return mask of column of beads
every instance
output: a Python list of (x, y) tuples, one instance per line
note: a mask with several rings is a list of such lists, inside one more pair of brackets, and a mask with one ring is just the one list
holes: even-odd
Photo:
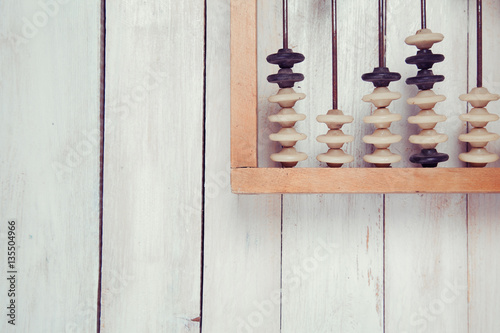
[(469, 133), (460, 135), (459, 140), (470, 144), (471, 148), (469, 152), (459, 154), (459, 160), (469, 163), (471, 167), (484, 167), (488, 163), (496, 162), (499, 158), (497, 154), (488, 152), (485, 147), (489, 142), (497, 140), (500, 136), (498, 134), (489, 132), (484, 128), (489, 122), (498, 120), (499, 116), (488, 112), (486, 108), (489, 102), (498, 100), (500, 97), (498, 94), (491, 94), (485, 87), (475, 87), (467, 94), (460, 95), (460, 100), (469, 102), (473, 107), (470, 112), (459, 116), (461, 120), (469, 122), (474, 127)]
[(440, 75), (434, 75), (431, 69), (434, 63), (443, 62), (444, 56), (440, 54), (433, 54), (430, 49), (434, 43), (441, 42), (445, 37), (439, 33), (434, 33), (429, 29), (420, 29), (416, 34), (405, 39), (406, 44), (416, 46), (419, 50), (416, 55), (407, 58), (405, 63), (416, 65), (419, 70), (416, 77), (408, 78), (406, 84), (415, 84), (420, 90), (416, 96), (407, 100), (407, 104), (416, 105), (422, 110), (416, 116), (408, 117), (408, 122), (412, 124), (416, 124), (421, 128), (421, 132), (417, 135), (411, 135), (409, 139), (411, 143), (420, 145), (422, 149), (419, 154), (415, 154), (410, 157), (410, 162), (420, 164), (424, 167), (436, 167), (438, 163), (443, 162), (448, 160), (449, 156), (443, 153), (438, 153), (436, 149), (437, 144), (447, 141), (447, 135), (438, 133), (434, 128), (438, 122), (442, 122), (446, 120), (446, 116), (436, 114), (433, 108), (439, 102), (443, 101), (447, 98), (442, 95), (437, 95), (431, 90), (434, 84), (444, 80), (444, 76)]
[(386, 67), (376, 67), (372, 73), (366, 73), (361, 76), (364, 81), (372, 82), (375, 87), (374, 91), (370, 94), (364, 96), (362, 101), (373, 103), (377, 108), (371, 116), (367, 116), (363, 118), (363, 122), (373, 124), (376, 128), (372, 135), (368, 135), (363, 137), (364, 142), (375, 146), (375, 151), (371, 154), (366, 155), (363, 157), (366, 162), (374, 164), (378, 167), (388, 167), (393, 163), (401, 161), (401, 156), (393, 153), (388, 149), (391, 144), (398, 142), (403, 138), (399, 135), (391, 133), (389, 129), (392, 122), (398, 121), (402, 118), (400, 114), (391, 113), (387, 108), (393, 100), (401, 98), (400, 92), (391, 92), (388, 88), (390, 82), (399, 80), (402, 76), (398, 73), (392, 72)]
[(317, 156), (318, 161), (327, 163), (328, 167), (340, 167), (345, 163), (349, 163), (355, 160), (353, 156), (345, 153), (341, 148), (346, 143), (354, 141), (354, 136), (344, 134), (341, 128), (344, 124), (353, 122), (353, 117), (348, 115), (344, 115), (343, 111), (336, 109), (328, 111), (326, 115), (321, 115), (317, 116), (317, 122), (324, 123), (328, 126), (329, 130), (326, 135), (322, 135), (317, 137), (318, 142), (327, 144), (329, 148), (328, 152)]
[(295, 123), (305, 119), (306, 115), (296, 113), (293, 108), (296, 102), (305, 98), (305, 94), (295, 92), (293, 88), (295, 82), (303, 81), (304, 77), (301, 73), (293, 73), (292, 68), (294, 64), (302, 62), (305, 58), (302, 54), (293, 52), (291, 49), (281, 49), (275, 54), (270, 55), (266, 58), (269, 63), (279, 65), (280, 69), (277, 74), (268, 76), (267, 80), (271, 83), (277, 83), (280, 88), (276, 95), (269, 97), (269, 102), (274, 103), (278, 103), (282, 108), (277, 114), (269, 116), (269, 121), (279, 123), (283, 128), (277, 133), (270, 134), (269, 138), (273, 141), (280, 142), (283, 148), (280, 152), (271, 155), (271, 160), (281, 163), (283, 167), (295, 167), (299, 161), (307, 160), (307, 154), (301, 152), (297, 152), (293, 146), (299, 141), (307, 138), (306, 134), (298, 133), (294, 127)]

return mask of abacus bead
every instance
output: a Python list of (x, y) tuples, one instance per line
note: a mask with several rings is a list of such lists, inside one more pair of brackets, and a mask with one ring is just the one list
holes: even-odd
[(497, 140), (500, 136), (498, 134), (489, 132), (484, 128), (473, 128), (470, 132), (466, 134), (461, 134), (458, 139), (463, 142), (467, 142), (473, 147), (485, 147), (488, 142)]
[(393, 101), (401, 98), (401, 94), (398, 92), (392, 92), (386, 87), (376, 87), (371, 94), (365, 95), (362, 99), (363, 101), (372, 103), (378, 108), (382, 108), (386, 107)]
[(422, 90), (418, 92), (416, 96), (408, 99), (407, 103), (411, 105), (416, 105), (421, 109), (431, 109), (439, 102), (446, 100), (446, 97), (443, 95), (437, 95), (431, 90)]
[(275, 122), (279, 123), (282, 127), (293, 127), (297, 121), (305, 120), (306, 116), (307, 115), (296, 113), (294, 109), (292, 108), (282, 108), (277, 114), (271, 115), (268, 118), (270, 122)]
[(279, 132), (270, 134), (269, 137), (271, 141), (275, 141), (280, 142), (280, 144), (284, 147), (290, 147), (294, 146), (297, 142), (298, 141), (304, 140), (308, 137), (306, 135), (302, 133), (298, 133), (294, 128), (282, 128)]
[(417, 77), (412, 77), (407, 79), (406, 82), (407, 85), (413, 84), (417, 86), (419, 90), (428, 90), (432, 89), (434, 84), (440, 82), (444, 81), (444, 76), (442, 75), (434, 75), (432, 71), (433, 70), (421, 70), (417, 73)]
[(463, 153), (459, 154), (459, 158), (461, 161), (469, 163), (473, 167), (484, 167), (488, 163), (492, 163), (498, 160), (498, 155), (493, 153), (488, 152), (485, 148), (473, 148), (467, 153)]
[(438, 54), (433, 54), (431, 50), (426, 49), (417, 51), (417, 55), (406, 58), (405, 62), (408, 64), (412, 64), (416, 65), (418, 69), (430, 69), (436, 63), (442, 62), (445, 58), (444, 55)]
[(343, 144), (354, 141), (354, 137), (353, 136), (344, 134), (342, 130), (338, 129), (334, 129), (327, 132), (327, 134), (325, 135), (318, 136), (317, 139), (318, 142), (327, 144), (329, 148), (334, 149), (340, 149), (343, 145)]
[(353, 117), (349, 115), (344, 115), (342, 111), (337, 109), (332, 109), (334, 110), (329, 110), (326, 115), (320, 115), (316, 117), (317, 121), (321, 123), (325, 123), (328, 127), (330, 129), (340, 129), (343, 125), (347, 123), (351, 123), (353, 121)]
[(284, 148), (278, 153), (272, 154), (270, 158), (274, 161), (282, 163), (283, 167), (293, 167), (300, 161), (306, 160), (307, 158), (307, 154), (299, 152), (297, 152), (295, 148), (291, 147), (289, 148)]
[(496, 121), (500, 118), (498, 115), (489, 113), (485, 108), (472, 108), (469, 113), (460, 115), (459, 118), (464, 121), (468, 122), (474, 127), (485, 127), (489, 122)]
[(420, 164), (424, 167), (436, 167), (438, 163), (444, 162), (449, 159), (449, 155), (442, 153), (438, 153), (436, 149), (422, 149), (420, 154), (415, 154), (410, 157), (410, 162)]
[(400, 141), (402, 138), (401, 136), (396, 134), (392, 134), (389, 129), (376, 129), (371, 135), (367, 135), (362, 138), (363, 142), (374, 145), (377, 148), (388, 148), (392, 144)]
[(293, 87), (296, 82), (299, 82), (304, 80), (304, 75), (299, 73), (293, 73), (292, 69), (287, 68), (283, 68), (285, 69), (280, 69), (277, 74), (269, 75), (267, 78), (268, 82), (272, 83), (276, 83), (278, 84), (280, 88), (289, 88)]
[(429, 110), (422, 110), (416, 115), (418, 116), (412, 116), (408, 118), (408, 123), (415, 124), (416, 124), (422, 129), (433, 129), (436, 125), (438, 122), (442, 122), (446, 120), (448, 118), (445, 116), (436, 114), (433, 109)]
[(303, 93), (296, 93), (293, 88), (283, 88), (278, 91), (277, 95), (272, 96), (268, 98), (268, 101), (273, 103), (277, 103), (283, 108), (292, 108), (298, 100), (302, 100), (307, 96)]
[(305, 58), (303, 54), (294, 52), (290, 49), (280, 49), (277, 53), (269, 55), (266, 59), (269, 63), (278, 65), (282, 68), (293, 68), (294, 64), (302, 62)]
[(339, 167), (343, 165), (341, 164), (348, 163), (354, 161), (354, 157), (351, 155), (347, 154), (343, 151), (339, 149), (329, 149), (327, 153), (318, 155), (317, 158), (318, 161), (327, 163), (329, 167)]
[(420, 49), (427, 49), (431, 48), (434, 43), (441, 42), (444, 38), (443, 34), (438, 33), (434, 33), (429, 29), (419, 29), (415, 35), (410, 36), (405, 39), (405, 43), (409, 45), (413, 45)]
[(424, 149), (434, 149), (438, 143), (442, 143), (447, 141), (448, 137), (446, 134), (441, 134), (437, 132), (433, 129), (427, 129), (421, 131), (419, 135), (412, 135), (408, 138), (411, 143), (420, 145)]
[(401, 114), (396, 114), (390, 113), (389, 109), (383, 108), (379, 108), (374, 111), (373, 115), (369, 116), (366, 116), (363, 118), (363, 122), (366, 123), (374, 124), (376, 128), (386, 128), (390, 127), (391, 123), (397, 121), (401, 120), (402, 118)]
[(487, 88), (481, 87), (476, 87), (471, 90), (468, 94), (464, 94), (459, 97), (462, 101), (466, 101), (470, 103), (473, 107), (480, 108), (487, 106), (488, 103), (500, 99), (500, 95), (490, 93)]
[(401, 160), (401, 156), (396, 154), (394, 154), (387, 149), (376, 149), (373, 153), (369, 155), (365, 155), (363, 158), (366, 162), (374, 164), (378, 167), (386, 167), (390, 166), (390, 164), (398, 162)]
[(396, 81), (400, 80), (401, 76), (398, 72), (390, 72), (387, 67), (375, 67), (372, 73), (366, 73), (362, 75), (362, 80), (373, 83), (375, 87), (387, 87), (392, 81)]

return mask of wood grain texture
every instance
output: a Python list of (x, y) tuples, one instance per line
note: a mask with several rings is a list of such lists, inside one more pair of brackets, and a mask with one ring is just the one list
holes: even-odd
[[(498, 239), (500, 232), (498, 221), (498, 215), (500, 211), (500, 194), (475, 194), (468, 197), (468, 219), (469, 297), (469, 332), (496, 332), (500, 330), (500, 321), (497, 315), (500, 310), (498, 279), (500, 272), (499, 244)], [(496, 93), (500, 93), (500, 69), (498, 65), (498, 54), (500, 50), (500, 21), (500, 6), (497, 1), (483, 0), (483, 86)], [(472, 0), (469, 4), (469, 91), (476, 83), (476, 4)], [(487, 149), (500, 155), (500, 144), (498, 140), (488, 144)], [(500, 122), (490, 122), (486, 128), (491, 132), (500, 133)], [(488, 104), (488, 111), (498, 114), (500, 108), (499, 101)], [(488, 165), (488, 167), (500, 167), (500, 161)]]
[[(383, 211), (381, 195), (283, 195), (282, 306), (281, 332), (383, 332)], [(324, 164), (317, 161), (316, 155), (327, 151), (327, 145), (316, 142), (316, 136), (327, 133), (327, 127), (317, 122), (315, 117), (332, 109), (331, 44), (331, 10), (330, 1), (290, 1), (290, 44), (299, 52), (303, 52), (306, 58), (304, 62), (297, 65), (297, 71), (305, 74), (305, 80), (299, 84), (297, 90), (306, 93), (307, 99), (296, 104), (298, 112), (306, 113), (307, 119), (297, 124), (298, 131), (308, 135), (308, 139), (297, 144), (298, 150), (309, 153), (309, 159), (301, 166), (317, 168), (297, 168), (293, 170), (274, 169), (275, 175), (291, 172), (296, 175), (286, 179), (270, 178), (263, 182), (269, 186), (275, 183), (314, 187), (325, 181), (330, 185), (338, 182), (332, 179), (336, 171), (351, 171), (356, 169), (345, 168), (334, 170), (326, 168)], [(355, 136), (355, 142), (345, 145), (346, 150), (356, 158), (349, 166), (365, 166), (362, 156), (372, 147), (362, 143), (361, 137), (374, 129), (362, 124), (362, 117), (371, 113), (370, 105), (361, 101), (362, 96), (373, 88), (360, 80), (362, 73), (372, 69), (377, 60), (375, 56), (376, 32), (376, 2), (365, 1), (360, 2), (339, 1), (338, 7), (339, 79), (339, 107), (347, 114), (355, 116), (354, 123), (344, 126), (344, 132)], [(299, 175), (317, 172), (331, 176), (314, 180)], [(365, 29), (358, 29), (362, 21)]]
[(204, 1), (177, 2), (156, 0), (147, 2), (131, 0), (107, 3), (106, 115), (104, 181), (104, 199), (101, 332), (199, 332), (200, 303), (202, 194), (203, 73), (204, 15)]
[(463, 193), (500, 192), (500, 181), (497, 169), (487, 168), (480, 169), (464, 168), (439, 168), (435, 169), (419, 168), (396, 168), (392, 169), (372, 168), (343, 168), (339, 169), (317, 168), (299, 168), (291, 169), (269, 168), (241, 168), (232, 170), (231, 177), (233, 192), (242, 194), (261, 193), (419, 193)]
[(233, 195), (230, 190), (230, 139), (228, 131), (223, 129), (229, 128), (229, 115), (230, 111), (229, 38), (230, 31), (229, 20), (230, 0), (217, 0), (207, 2), (207, 88), (206, 157), (204, 257), (203, 318), (202, 324), (203, 332), (263, 332), (270, 333), (279, 332), (280, 322), (280, 301), (281, 201), (279, 195), (243, 196)]
[[(406, 195), (387, 195), (385, 210), (385, 316), (386, 332), (467, 332), (467, 289), (466, 270), (467, 264), (466, 196), (462, 194), (410, 194)], [(445, 74), (445, 82), (434, 85), (434, 91), (447, 97), (446, 101), (435, 106), (436, 112), (447, 115), (449, 120), (436, 126), (437, 131), (448, 134), (448, 142), (438, 145), (438, 150), (450, 154), (449, 161), (439, 165), (446, 167), (458, 167), (464, 165), (458, 161), (458, 154), (462, 148), (456, 141), (464, 126), (457, 117), (463, 108), (457, 97), (467, 86), (467, 28), (465, 24), (453, 26), (445, 25), (444, 14), (462, 22), (467, 22), (467, 1), (434, 1), (427, 1), (427, 27), (433, 31), (442, 33), (445, 37), (444, 41), (433, 46), (432, 51), (446, 55), (445, 61), (432, 67), (435, 74)], [(403, 59), (416, 53), (416, 48), (404, 44), (404, 38), (415, 33), (420, 27), (420, 2), (392, 1), (388, 5), (388, 66), (402, 74), (403, 79), (393, 87), (403, 93), (402, 103), (416, 94), (417, 88), (404, 85), (404, 78), (415, 76), (417, 68), (404, 64)], [(398, 149), (404, 153), (403, 165), (410, 166), (407, 157), (420, 150), (419, 146), (408, 143), (406, 137), (419, 131), (418, 126), (401, 123), (404, 138)], [(416, 107), (402, 106), (404, 119), (418, 111)], [(432, 184), (440, 180), (429, 177), (428, 183)], [(405, 18), (406, 25), (401, 23), (401, 18)], [(448, 179), (450, 186), (455, 181)]]
[[(0, 265), (2, 272), (0, 283), (2, 310), (0, 324), (0, 332), (96, 332), (96, 312), (99, 269), (99, 129), (100, 1), (92, 1), (66, 3), (27, 1), (1, 3), (2, 22), (0, 32), (2, 45), (0, 70), (2, 81), (0, 88), (0, 147), (2, 158), (0, 165)], [(10, 218), (17, 221), (16, 245), (17, 250), (16, 317), (15, 327), (7, 323), (7, 252), (7, 222)]]
[(230, 83), (232, 87), (231, 95), (231, 167), (257, 167), (257, 161), (257, 61), (256, 56), (257, 38), (257, 2), (245, 0), (231, 0), (231, 35), (231, 60), (230, 64), (231, 78)]

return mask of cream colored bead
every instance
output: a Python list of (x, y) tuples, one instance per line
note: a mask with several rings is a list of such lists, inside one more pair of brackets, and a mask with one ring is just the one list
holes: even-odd
[(283, 88), (278, 91), (277, 95), (272, 96), (268, 98), (268, 101), (272, 103), (277, 103), (283, 108), (292, 108), (298, 100), (302, 100), (307, 96), (303, 93), (296, 93), (293, 88)]
[(444, 39), (444, 35), (440, 33), (434, 33), (429, 29), (421, 29), (417, 31), (415, 35), (410, 36), (405, 39), (405, 43), (409, 45), (415, 45), (419, 49), (427, 49), (431, 48), (434, 43), (440, 42)]
[(283, 128), (277, 133), (273, 133), (269, 135), (270, 140), (280, 142), (280, 144), (284, 147), (290, 147), (294, 146), (297, 142), (298, 141), (304, 140), (308, 137), (305, 134), (299, 133), (294, 129), (296, 128)]
[(446, 100), (446, 97), (443, 95), (437, 95), (431, 90), (422, 90), (424, 91), (419, 91), (416, 96), (408, 99), (407, 103), (411, 105), (416, 105), (421, 109), (432, 109), (439, 102)]
[(486, 146), (488, 142), (495, 141), (500, 137), (498, 134), (489, 132), (484, 128), (473, 128), (469, 133), (460, 135), (459, 140), (463, 142), (467, 142), (473, 147), (482, 147)]
[(422, 129), (431, 129), (435, 127), (438, 122), (442, 122), (446, 120), (447, 118), (446, 116), (442, 115), (437, 115), (432, 109), (430, 110), (421, 110), (416, 116), (412, 116), (408, 118), (408, 123), (415, 124), (416, 124)]
[(278, 123), (283, 127), (293, 127), (297, 121), (300, 121), (306, 119), (306, 115), (296, 113), (294, 109), (292, 108), (282, 108), (278, 113), (274, 115), (270, 115), (268, 118), (270, 122), (274, 122)]
[(464, 94), (459, 97), (462, 101), (466, 101), (470, 103), (473, 107), (478, 108), (482, 108), (488, 105), (489, 102), (494, 101), (500, 99), (500, 95), (490, 93), (487, 88), (481, 87), (476, 87), (471, 90), (468, 94)]
[(339, 167), (343, 165), (341, 164), (348, 163), (354, 161), (354, 157), (351, 155), (347, 154), (343, 151), (340, 149), (329, 149), (327, 153), (318, 155), (317, 158), (318, 161), (326, 163), (331, 167)]
[(389, 129), (376, 129), (372, 135), (367, 135), (362, 138), (365, 143), (372, 144), (377, 148), (388, 148), (392, 144), (401, 141), (402, 137), (396, 134), (392, 134)]
[(378, 108), (384, 108), (390, 105), (391, 102), (400, 98), (401, 98), (401, 94), (398, 92), (392, 92), (386, 87), (376, 87), (371, 94), (365, 95), (362, 99), (363, 101), (372, 103)]
[(390, 127), (391, 123), (402, 119), (402, 116), (399, 114), (395, 114), (391, 113), (388, 109), (384, 108), (380, 108), (375, 110), (371, 116), (365, 116), (363, 119), (364, 123), (367, 123), (374, 124), (376, 128), (386, 128)]
[(353, 121), (353, 117), (349, 115), (344, 115), (342, 111), (337, 109), (332, 109), (334, 110), (329, 110), (326, 115), (320, 115), (316, 117), (317, 121), (321, 123), (325, 123), (328, 127), (330, 129), (340, 129), (343, 125), (347, 123), (351, 123)]
[(343, 144), (354, 141), (354, 137), (353, 136), (344, 134), (342, 130), (338, 129), (335, 129), (328, 131), (326, 135), (321, 135), (316, 138), (318, 142), (327, 144), (329, 148), (334, 149), (340, 149), (343, 145)]
[(423, 130), (417, 135), (412, 135), (408, 138), (411, 143), (420, 145), (424, 149), (433, 149), (440, 143), (446, 142), (448, 140), (448, 136), (445, 134), (441, 134), (437, 132), (433, 129), (426, 129), (428, 130)]
[(401, 161), (401, 156), (396, 154), (394, 154), (387, 149), (376, 149), (373, 153), (369, 155), (365, 155), (363, 158), (366, 162), (375, 164), (376, 166), (381, 167), (386, 167), (393, 163), (397, 163), (397, 162)]
[(489, 113), (485, 108), (474, 108), (469, 111), (469, 113), (460, 115), (459, 118), (463, 121), (469, 122), (473, 127), (485, 127), (489, 122), (496, 121), (500, 118), (498, 115)]
[(307, 159), (307, 154), (299, 152), (297, 152), (295, 148), (291, 147), (287, 148), (283, 148), (279, 153), (272, 154), (270, 158), (274, 161), (276, 162), (280, 162), (285, 167), (292, 167), (296, 165), (299, 161), (302, 161)]
[(492, 153), (488, 152), (485, 148), (473, 148), (467, 153), (463, 153), (459, 154), (459, 158), (461, 161), (469, 163), (473, 167), (484, 167), (488, 163), (496, 162), (499, 158), (497, 154)]

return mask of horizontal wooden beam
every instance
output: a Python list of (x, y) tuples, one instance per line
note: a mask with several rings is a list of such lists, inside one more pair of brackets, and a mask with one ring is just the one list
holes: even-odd
[(500, 192), (500, 168), (352, 168), (341, 168), (337, 169), (323, 168), (295, 168), (291, 169), (273, 168), (234, 168), (231, 172), (232, 193), (243, 194), (276, 193), (489, 193)]

